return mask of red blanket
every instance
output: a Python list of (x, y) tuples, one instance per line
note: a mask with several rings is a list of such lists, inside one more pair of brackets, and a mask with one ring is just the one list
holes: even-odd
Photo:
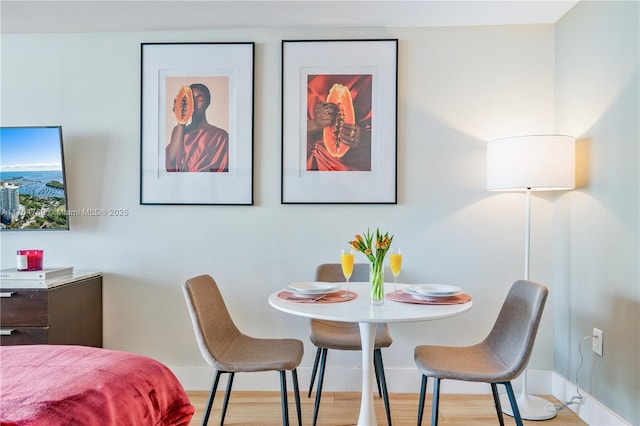
[(2, 426), (38, 425), (126, 426), (151, 425), (188, 425), (195, 410), (179, 381), (165, 365), (148, 357), (119, 351), (79, 346), (27, 345), (23, 346), (0, 346), (0, 422)]

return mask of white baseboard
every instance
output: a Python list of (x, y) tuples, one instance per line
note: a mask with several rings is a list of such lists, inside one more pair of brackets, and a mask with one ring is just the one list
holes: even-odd
[[(361, 368), (352, 368), (326, 367), (323, 389), (332, 392), (356, 392), (361, 390)], [(421, 375), (416, 368), (390, 368), (385, 366), (385, 374), (387, 381), (387, 388), (390, 393), (419, 393)], [(214, 369), (209, 367), (175, 367), (171, 369), (186, 389), (192, 391), (209, 390), (214, 376)], [(265, 372), (261, 373), (239, 373), (234, 376), (234, 390), (279, 391), (279, 376), (274, 372)], [(487, 384), (448, 380), (442, 382), (441, 392), (456, 394), (490, 394), (490, 388)], [(537, 394), (551, 394), (551, 370), (528, 370), (528, 393)], [(310, 381), (311, 367), (298, 367), (298, 373), (299, 385), (301, 389), (308, 389)], [(521, 392), (521, 378), (512, 381), (515, 393)], [(226, 386), (226, 377), (222, 381), (222, 386)], [(432, 385), (431, 380), (428, 385), (429, 391)]]
[[(583, 390), (580, 388), (580, 394), (584, 399), (584, 404), (573, 404), (568, 407), (590, 426), (615, 426), (630, 425), (627, 422)], [(553, 371), (551, 375), (552, 385), (552, 395), (560, 401), (570, 401), (574, 396), (578, 396), (576, 385), (572, 383), (558, 373)]]

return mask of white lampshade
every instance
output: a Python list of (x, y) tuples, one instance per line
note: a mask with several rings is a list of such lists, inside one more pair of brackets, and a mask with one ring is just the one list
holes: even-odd
[(575, 138), (562, 135), (535, 135), (506, 138), (489, 142), (487, 146), (487, 190), (509, 191), (524, 190), (529, 188), (533, 191), (565, 190), (575, 188)]

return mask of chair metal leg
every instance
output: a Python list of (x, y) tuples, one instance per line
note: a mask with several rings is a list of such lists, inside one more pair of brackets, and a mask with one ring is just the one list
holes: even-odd
[(437, 426), (438, 422), (439, 400), (440, 387), (440, 383), (441, 379), (439, 378), (434, 378), (433, 400), (432, 413), (432, 426)]
[(229, 376), (226, 389), (225, 394), (222, 411), (220, 425), (222, 426), (224, 423), (224, 421), (226, 413), (232, 387), (235, 372), (229, 372)]
[(210, 413), (214, 400), (221, 373), (220, 371), (216, 370), (216, 374), (215, 374), (207, 404), (203, 418), (202, 425), (203, 426), (207, 425)]
[(313, 426), (316, 426), (321, 397), (323, 381), (324, 377), (324, 370), (326, 362), (327, 348), (323, 348), (322, 351), (319, 369), (318, 380), (315, 402), (314, 406), (313, 421)]
[(288, 401), (287, 392), (286, 377), (286, 373), (283, 369), (280, 373), (281, 394), (282, 412), (282, 420), (283, 426), (289, 426), (288, 415)]
[(298, 426), (302, 426), (302, 419), (301, 410), (300, 397), (298, 380), (297, 371), (298, 370), (294, 369), (292, 371), (292, 376), (294, 391), (294, 395), (296, 406), (297, 415), (298, 421)]
[(391, 426), (392, 424), (388, 394), (386, 383), (386, 377), (385, 377), (383, 361), (382, 360), (381, 349), (374, 349), (374, 360), (376, 365), (378, 370), (377, 373), (380, 379), (379, 382), (379, 387), (381, 384), (382, 396), (384, 401), (386, 416), (387, 416), (388, 426)]
[(512, 386), (510, 382), (505, 382), (504, 385), (507, 391), (507, 394), (512, 408), (514, 420), (517, 426), (523, 426), (522, 419), (517, 405), (517, 401), (513, 391)]
[(491, 383), (491, 388), (495, 406), (500, 426), (504, 426), (504, 422), (502, 410), (499, 396), (496, 383)]
[(380, 371), (379, 364), (377, 355), (380, 351), (379, 347), (378, 349), (374, 349), (374, 353), (373, 362), (375, 377), (378, 391), (379, 397), (382, 397), (382, 393), (379, 369)]
[(417, 426), (421, 426), (422, 424), (423, 410), (424, 412), (425, 397), (427, 384), (427, 380), (428, 380), (427, 376), (423, 375), (422, 377), (421, 384), (419, 399), (418, 409)]
[(308, 397), (312, 396), (311, 395), (316, 376), (317, 372), (318, 364), (320, 357), (322, 349), (318, 347), (316, 353), (313, 366), (311, 375), (311, 379), (308, 393)]

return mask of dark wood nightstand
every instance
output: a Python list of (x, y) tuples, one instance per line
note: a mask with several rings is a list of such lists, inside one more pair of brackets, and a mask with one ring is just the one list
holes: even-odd
[(2, 280), (0, 294), (0, 345), (47, 344), (63, 344), (102, 347), (102, 273), (82, 273), (43, 282), (36, 283)]

